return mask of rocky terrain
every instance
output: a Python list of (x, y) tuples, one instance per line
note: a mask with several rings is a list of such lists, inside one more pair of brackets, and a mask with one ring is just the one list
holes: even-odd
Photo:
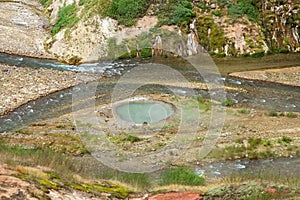
[(300, 68), (299, 66), (297, 67), (286, 68), (280, 69), (274, 69), (255, 71), (239, 72), (231, 73), (230, 76), (243, 78), (247, 79), (256, 80), (266, 81), (279, 83), (283, 84), (296, 86), (300, 86)]
[(35, 69), (24, 67), (25, 68), (5, 65), (0, 64), (0, 95), (1, 93), (0, 102), (0, 116), (5, 114), (30, 101), (57, 91), (62, 90), (86, 81), (90, 81), (95, 79), (95, 76), (90, 75), (86, 75), (68, 71), (60, 71), (51, 69), (47, 69), (43, 68)]
[(52, 54), (47, 52), (44, 45), (45, 41), (50, 35), (47, 29), (49, 23), (46, 17), (43, 12), (43, 8), (39, 2), (34, 0), (29, 0), (17, 1), (11, 0), (13, 1), (0, 1), (0, 52), (37, 57), (53, 58)]
[[(131, 19), (136, 23), (130, 22), (130, 26), (126, 26), (114, 19), (107, 13), (110, 8), (110, 3), (100, 0), (92, 3), (88, 1), (62, 1), (54, 0), (42, 1), (43, 6), (36, 0), (26, 0), (22, 1), (6, 1), (0, 2), (0, 7), (2, 11), (0, 15), (1, 23), (0, 29), (2, 34), (0, 41), (0, 51), (9, 53), (40, 57), (50, 57), (71, 63), (95, 61), (110, 56), (109, 52), (114, 50), (110, 42), (115, 39), (119, 48), (126, 52), (125, 48), (136, 49), (136, 45), (130, 42), (126, 44), (130, 39), (134, 40), (138, 36), (140, 48), (151, 48), (154, 43), (157, 34), (162, 34), (162, 38), (169, 36), (158, 32), (153, 35), (148, 35), (146, 41), (145, 33), (153, 31), (156, 26), (181, 34), (185, 37), (191, 27), (197, 36), (196, 41), (212, 54), (219, 56), (262, 56), (269, 52), (282, 53), (299, 51), (299, 4), (295, 1), (268, 1), (263, 3), (257, 2), (248, 3), (242, 0), (236, 2), (230, 1), (226, 2), (220, 1), (196, 1), (193, 5), (185, 0), (180, 4), (171, 5), (149, 1), (146, 11), (140, 12), (139, 17)], [(190, 13), (189, 19), (182, 20), (170, 17), (165, 13), (177, 11), (171, 10), (163, 10), (168, 8), (177, 9), (179, 13), (183, 9)], [(182, 46), (188, 46), (188, 42)]]

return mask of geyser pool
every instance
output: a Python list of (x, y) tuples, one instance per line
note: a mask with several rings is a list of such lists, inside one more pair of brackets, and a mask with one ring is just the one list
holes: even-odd
[(119, 118), (125, 121), (137, 124), (141, 124), (145, 123), (149, 124), (153, 123), (158, 122), (167, 118), (173, 114), (173, 110), (172, 106), (166, 103), (157, 101), (128, 101), (130, 102), (123, 103), (119, 105), (115, 108), (115, 111)]

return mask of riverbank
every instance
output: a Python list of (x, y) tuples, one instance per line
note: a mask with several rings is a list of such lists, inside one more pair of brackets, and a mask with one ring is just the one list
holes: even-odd
[(62, 71), (51, 69), (41, 68), (19, 67), (0, 64), (0, 116), (4, 115), (12, 111), (22, 105), (28, 102), (57, 91), (63, 90), (84, 82), (95, 80), (97, 76), (89, 74), (78, 73), (69, 71)]
[(277, 83), (294, 86), (300, 86), (300, 66), (295, 66), (297, 67), (291, 67), (280, 69), (275, 69), (259, 70), (243, 72), (236, 72), (229, 74), (230, 76), (235, 77), (252, 80), (264, 81)]

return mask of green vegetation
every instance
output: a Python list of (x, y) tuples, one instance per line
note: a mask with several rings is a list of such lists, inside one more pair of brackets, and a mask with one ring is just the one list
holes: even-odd
[(258, 51), (256, 52), (252, 54), (251, 53), (251, 57), (257, 58), (262, 57), (266, 54), (265, 53), (264, 51)]
[(209, 99), (205, 99), (201, 97), (197, 97), (198, 103), (200, 109), (206, 111), (204, 112), (211, 110), (212, 104), (212, 103)]
[(104, 0), (80, 0), (79, 3), (80, 6), (84, 6), (84, 7), (80, 15), (80, 18), (86, 17), (89, 18), (96, 14), (98, 14), (102, 16), (106, 16), (108, 15), (107, 13), (110, 5), (110, 1)]
[(291, 118), (297, 118), (297, 114), (293, 113), (288, 113), (287, 112), (286, 117)]
[(228, 2), (227, 6), (228, 6), (227, 12), (229, 16), (230, 16), (234, 19), (240, 18), (244, 16), (245, 15), (247, 15), (249, 19), (253, 21), (257, 21), (259, 16), (258, 10), (257, 9), (255, 5), (256, 2), (255, 1), (247, 0), (238, 0), (238, 3)]
[(207, 5), (203, 3), (200, 2), (196, 4), (197, 6), (198, 7), (204, 10), (211, 10), (211, 8)]
[(40, 3), (45, 7), (47, 7), (51, 5), (52, 4), (52, 0), (39, 0)]
[(278, 116), (278, 113), (275, 111), (271, 111), (265, 114), (268, 116), (270, 116), (274, 117)]
[(212, 11), (212, 14), (219, 17), (222, 17), (223, 15), (222, 11), (218, 10), (216, 11)]
[[(196, 25), (200, 44), (207, 50), (210, 51), (218, 50), (219, 52), (223, 51), (222, 47), (226, 44), (224, 32), (214, 21), (212, 15), (197, 15), (196, 18)], [(208, 35), (208, 32), (210, 32), (210, 35)]]
[(184, 185), (188, 185), (195, 186), (204, 185), (204, 178), (196, 175), (193, 170), (187, 167), (181, 166), (183, 167), (170, 168), (165, 170), (161, 175), (161, 185), (168, 185), (173, 184)]
[(237, 112), (241, 114), (249, 114), (250, 112), (250, 110), (244, 108), (242, 109), (238, 109)]
[(58, 33), (62, 28), (69, 27), (69, 28), (74, 26), (79, 20), (79, 19), (77, 16), (77, 8), (75, 4), (74, 2), (72, 5), (61, 7), (58, 13), (58, 19), (56, 23), (52, 29), (51, 30), (52, 35), (54, 35)]
[(222, 103), (223, 106), (225, 106), (229, 107), (234, 105), (235, 104), (234, 101), (233, 101), (229, 99), (230, 100), (227, 100), (223, 102)]
[(274, 111), (270, 111), (264, 114), (267, 116), (275, 117), (279, 116), (280, 117), (297, 118), (298, 116), (298, 115), (294, 113), (288, 112), (290, 113), (278, 112)]
[(282, 142), (287, 143), (293, 142), (292, 141), (292, 139), (290, 137), (284, 136), (282, 138)]
[(137, 142), (142, 140), (138, 137), (131, 135), (129, 135), (123, 140), (128, 141), (132, 143)]
[(180, 25), (184, 23), (188, 23), (190, 20), (192, 16), (192, 4), (187, 0), (169, 0), (167, 3), (163, 4), (159, 13), (159, 25)]
[(146, 0), (112, 0), (112, 2), (108, 10), (108, 15), (113, 18), (117, 20), (121, 24), (125, 25), (126, 26), (130, 26), (135, 24), (137, 18), (142, 17), (144, 16), (149, 4)]

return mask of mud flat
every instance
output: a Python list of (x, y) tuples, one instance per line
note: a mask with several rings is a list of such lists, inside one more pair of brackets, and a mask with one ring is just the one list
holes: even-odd
[(61, 71), (50, 69), (40, 68), (36, 69), (27, 67), (21, 67), (11, 66), (0, 64), (0, 116), (4, 115), (22, 105), (28, 102), (39, 98), (40, 97), (45, 96), (51, 93), (71, 87), (80, 83), (94, 80), (97, 76), (78, 73), (67, 71)]
[(297, 67), (292, 67), (279, 69), (275, 69), (259, 70), (243, 72), (235, 72), (228, 75), (235, 77), (248, 79), (252, 80), (256, 80), (272, 82), (288, 85), (295, 86), (300, 86), (300, 66), (295, 66)]

